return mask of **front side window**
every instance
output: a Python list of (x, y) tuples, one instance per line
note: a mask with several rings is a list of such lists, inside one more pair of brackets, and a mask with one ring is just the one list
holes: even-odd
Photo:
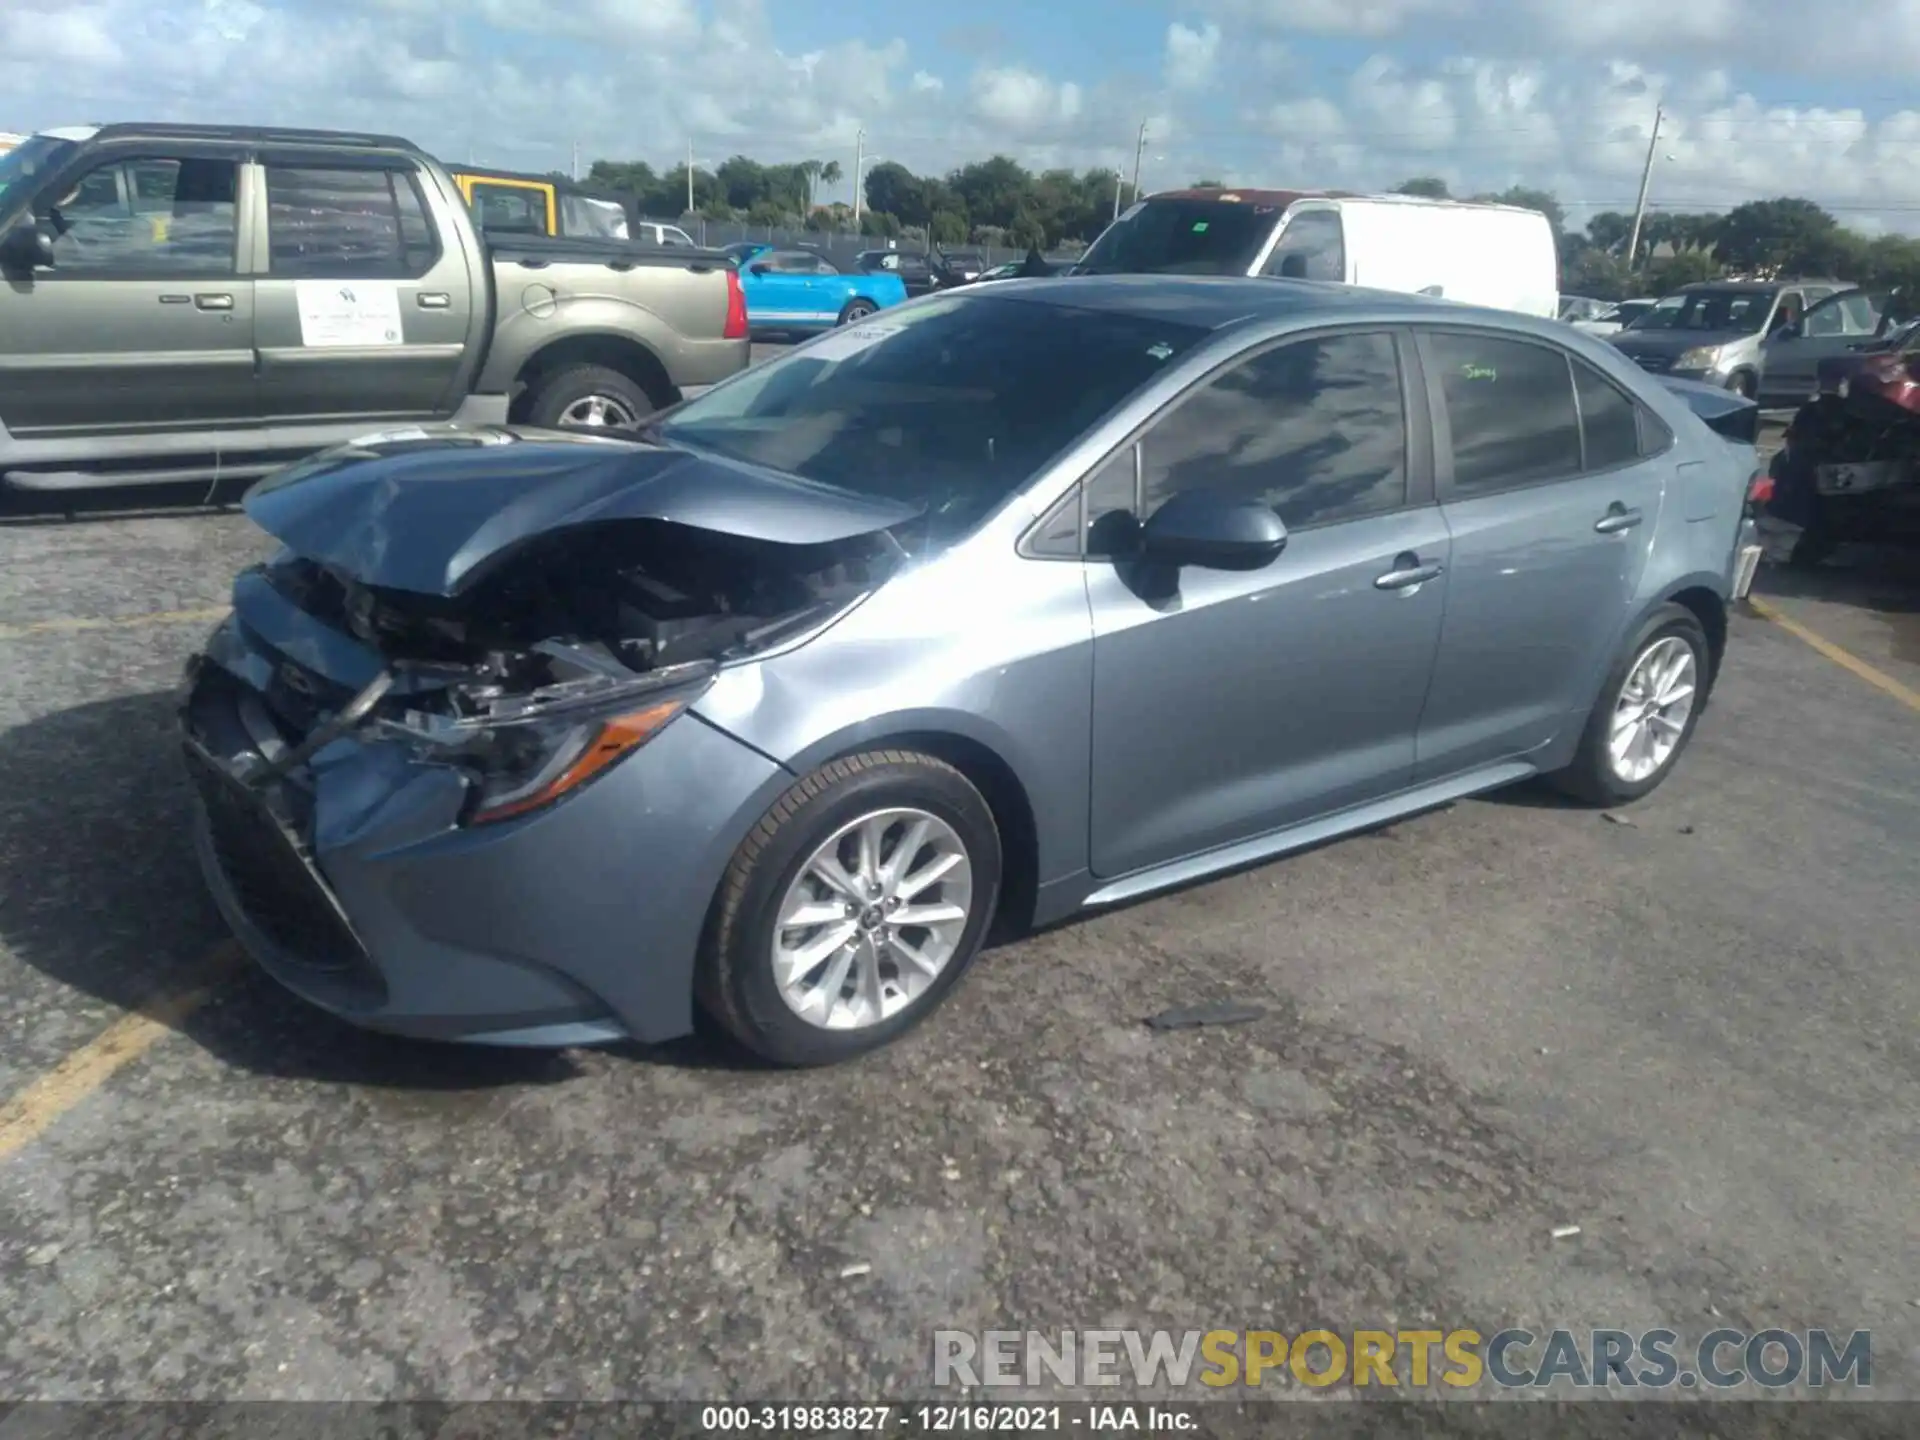
[(1022, 489), (1047, 463), (1209, 333), (1182, 322), (963, 293), (832, 332), (686, 402), (657, 428), (661, 438), (867, 495), (903, 500), (923, 507), (928, 544), (943, 544), (969, 531)]
[(1405, 504), (1407, 491), (1407, 439), (1397, 347), (1390, 333), (1374, 332), (1322, 337), (1283, 344), (1236, 365), (1187, 397), (1142, 439), (1142, 519), (1183, 489), (1207, 489), (1272, 506), (1291, 530), (1393, 510)]
[(1567, 355), (1544, 344), (1510, 338), (1462, 332), (1430, 332), (1426, 338), (1427, 353), (1439, 377), (1451, 433), (1454, 490), (1465, 498), (1576, 474), (1581, 469), (1581, 435)]
[(425, 273), (437, 257), (437, 244), (413, 175), (398, 169), (268, 165), (266, 173), (269, 220), (270, 273), (277, 277), (329, 279), (376, 278), (413, 278)]
[(106, 163), (86, 173), (49, 206), (44, 217), (54, 234), (55, 275), (217, 276), (234, 273), (237, 229), (237, 164), (225, 159), (150, 157)]
[(1308, 210), (1294, 215), (1287, 221), (1263, 270), (1268, 276), (1338, 282), (1346, 279), (1343, 230), (1339, 212), (1328, 210)]

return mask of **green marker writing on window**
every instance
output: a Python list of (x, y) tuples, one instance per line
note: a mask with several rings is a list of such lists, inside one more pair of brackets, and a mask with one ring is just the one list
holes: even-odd
[(1491, 381), (1497, 379), (1497, 370), (1490, 366), (1469, 363), (1462, 366), (1464, 377), (1469, 380), (1486, 380)]

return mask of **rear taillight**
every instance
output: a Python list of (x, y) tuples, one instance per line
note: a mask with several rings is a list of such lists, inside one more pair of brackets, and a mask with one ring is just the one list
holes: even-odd
[(1746, 493), (1746, 504), (1756, 509), (1765, 506), (1773, 500), (1775, 484), (1773, 476), (1764, 469), (1755, 472), (1751, 478)]
[(728, 289), (727, 312), (723, 335), (728, 340), (746, 339), (749, 335), (747, 307), (743, 288), (737, 270), (727, 269), (726, 276)]

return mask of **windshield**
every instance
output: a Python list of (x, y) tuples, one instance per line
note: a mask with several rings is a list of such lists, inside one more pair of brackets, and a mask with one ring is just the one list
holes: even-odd
[(13, 184), (30, 180), (56, 167), (75, 147), (75, 142), (46, 136), (33, 136), (22, 142), (12, 150), (0, 156), (0, 196)]
[(1775, 291), (1703, 289), (1664, 299), (1630, 328), (1750, 334), (1760, 331), (1772, 307)]
[(1624, 328), (1635, 330), (1654, 330), (1670, 328), (1678, 315), (1686, 296), (1671, 296), (1660, 300), (1630, 320)]
[(1204, 275), (1247, 275), (1279, 218), (1278, 208), (1215, 200), (1155, 199), (1133, 207), (1104, 231), (1076, 268), (1077, 274), (1149, 273)]
[(1205, 336), (1204, 329), (1161, 319), (968, 294), (924, 302), (828, 334), (686, 403), (654, 431), (661, 438), (873, 497), (908, 501), (925, 507), (928, 545), (948, 544), (972, 530), (1081, 434)]

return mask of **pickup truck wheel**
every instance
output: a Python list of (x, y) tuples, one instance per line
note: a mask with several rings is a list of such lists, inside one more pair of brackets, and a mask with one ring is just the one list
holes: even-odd
[(600, 365), (584, 364), (566, 367), (536, 382), (527, 413), (532, 425), (635, 430), (647, 416), (661, 407), (638, 382), (619, 372)]
[(845, 306), (839, 317), (838, 324), (843, 325), (859, 323), (877, 312), (878, 307), (868, 300), (854, 299)]

